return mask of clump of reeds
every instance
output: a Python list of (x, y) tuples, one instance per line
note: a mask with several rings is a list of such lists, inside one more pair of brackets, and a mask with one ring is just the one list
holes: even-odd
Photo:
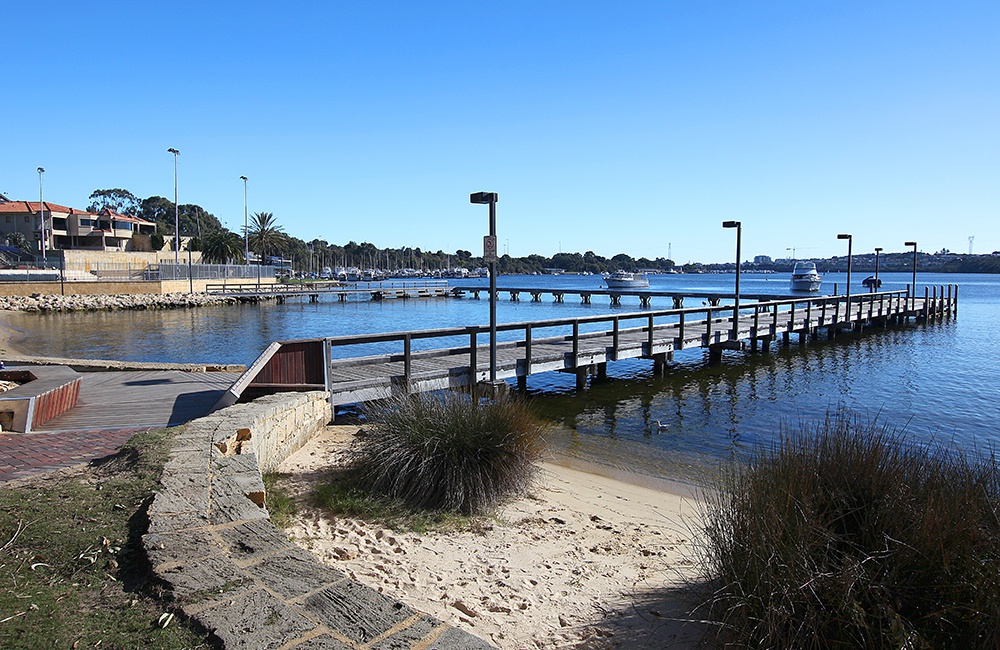
[(391, 400), (370, 414), (373, 425), (355, 448), (352, 460), (355, 478), (364, 486), (388, 497), (401, 499), (411, 507), (474, 514), (482, 513), (508, 498), (524, 492), (530, 485), (543, 445), (544, 425), (530, 411), (524, 401), (514, 398), (505, 398), (483, 403), (454, 393), (405, 396)]
[(1000, 648), (1000, 475), (995, 458), (972, 457), (941, 447), (919, 447), (909, 444), (898, 431), (873, 423), (862, 423), (838, 413), (813, 429), (784, 435), (779, 448), (758, 451), (749, 464), (734, 465), (721, 477), (718, 491), (708, 496), (706, 566), (717, 588), (710, 604), (734, 643), (751, 647), (844, 648)]

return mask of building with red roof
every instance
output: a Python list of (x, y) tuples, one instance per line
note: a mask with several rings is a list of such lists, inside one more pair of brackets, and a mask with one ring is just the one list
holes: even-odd
[[(156, 223), (129, 215), (123, 215), (109, 209), (94, 213), (49, 202), (13, 201), (0, 202), (0, 239), (7, 239), (14, 233), (22, 233), (34, 246), (34, 250), (41, 254), (43, 235), (46, 250), (139, 251), (151, 251), (150, 238), (156, 231)], [(43, 220), (45, 225), (44, 236), (42, 229)]]

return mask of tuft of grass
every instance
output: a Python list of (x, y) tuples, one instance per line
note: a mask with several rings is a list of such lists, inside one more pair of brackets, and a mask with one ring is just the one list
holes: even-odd
[(464, 395), (447, 393), (404, 396), (389, 401), (370, 415), (374, 425), (352, 453), (352, 462), (358, 486), (401, 501), (411, 508), (457, 512), (467, 515), (483, 513), (506, 499), (525, 492), (530, 487), (543, 446), (544, 425), (532, 415), (525, 402), (510, 397), (486, 402), (474, 401)]
[(942, 447), (926, 448), (911, 446), (895, 429), (834, 414), (813, 429), (783, 434), (780, 448), (757, 451), (749, 463), (733, 465), (722, 474), (717, 491), (707, 496), (705, 566), (717, 589), (710, 604), (732, 643), (748, 647), (993, 648), (1000, 646), (1000, 471), (995, 458), (973, 458)]
[(118, 454), (83, 468), (73, 468), (7, 484), (0, 491), (0, 648), (188, 648), (211, 647), (208, 635), (175, 618), (163, 625), (160, 618), (170, 608), (162, 601), (140, 541), (148, 525), (145, 513), (169, 452), (169, 444), (175, 430), (156, 430), (134, 435)]
[(280, 483), (282, 475), (275, 473), (268, 473), (263, 476), (266, 498), (266, 508), (274, 525), (280, 528), (287, 527), (298, 512), (296, 501)]

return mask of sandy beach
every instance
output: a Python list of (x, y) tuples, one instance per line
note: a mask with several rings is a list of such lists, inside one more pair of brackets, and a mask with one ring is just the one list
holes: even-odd
[[(695, 579), (692, 538), (699, 525), (698, 505), (694, 498), (546, 462), (531, 493), (502, 507), (475, 532), (424, 533), (396, 532), (355, 519), (329, 516), (305, 506), (286, 531), (295, 542), (362, 583), (479, 636), (505, 650), (525, 648), (626, 648), (695, 647), (704, 631), (694, 623), (683, 622), (687, 611), (685, 581)], [(304, 502), (313, 484), (342, 461), (358, 425), (332, 426), (282, 464), (280, 485)]]

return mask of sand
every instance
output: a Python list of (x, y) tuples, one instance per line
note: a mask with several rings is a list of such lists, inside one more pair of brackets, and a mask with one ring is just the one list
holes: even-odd
[[(537, 648), (629, 648), (694, 647), (704, 631), (697, 623), (685, 621), (691, 595), (684, 585), (697, 577), (692, 539), (700, 523), (698, 504), (692, 497), (617, 480), (548, 462), (542, 464), (538, 482), (529, 495), (504, 506), (474, 532), (396, 532), (356, 519), (328, 516), (306, 506), (285, 530), (296, 543), (360, 582), (485, 639), (502, 649)], [(288, 474), (279, 483), (303, 502), (313, 483), (340, 462), (358, 426), (333, 426), (285, 461), (277, 471)]]

